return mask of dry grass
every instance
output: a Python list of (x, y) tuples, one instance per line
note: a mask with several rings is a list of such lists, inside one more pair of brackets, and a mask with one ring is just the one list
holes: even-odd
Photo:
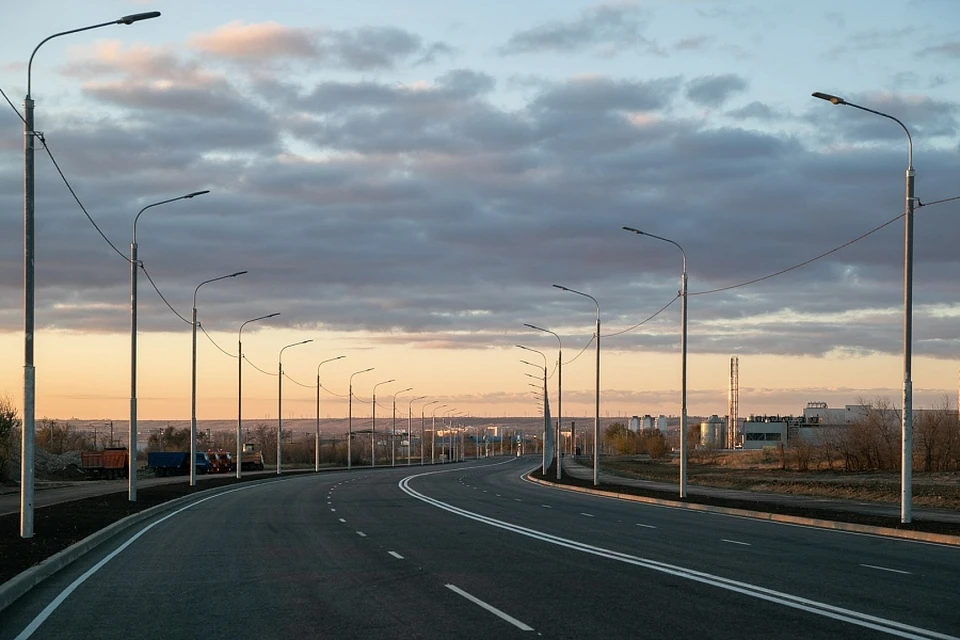
[[(692, 484), (759, 492), (814, 496), (840, 499), (897, 504), (900, 498), (900, 472), (845, 472), (831, 469), (802, 472), (781, 469), (779, 459), (775, 453), (750, 451), (712, 454), (711, 460), (698, 462), (691, 459), (688, 465), (688, 481)], [(960, 473), (915, 473), (912, 481), (914, 506), (920, 506), (960, 510)], [(622, 456), (602, 459), (604, 472), (630, 477), (671, 482), (676, 482), (678, 470), (676, 461), (657, 462), (637, 456)]]

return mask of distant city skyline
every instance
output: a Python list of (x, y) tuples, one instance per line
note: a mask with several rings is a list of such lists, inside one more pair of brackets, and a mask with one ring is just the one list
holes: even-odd
[[(799, 413), (808, 401), (840, 406), (882, 397), (899, 406), (903, 379), (903, 209), (907, 138), (890, 120), (810, 97), (815, 90), (835, 94), (902, 120), (912, 133), (916, 180), (913, 370), (915, 409), (956, 402), (960, 361), (959, 200), (933, 204), (960, 194), (960, 4), (947, 0), (754, 3), (737, 0), (482, 3), (379, 0), (317, 9), (287, 0), (264, 3), (193, 3), (186, 0), (42, 0), (11, 12), (0, 48), (0, 87), (21, 111), (30, 51), (53, 33), (156, 9), (162, 17), (54, 39), (40, 49), (31, 69), (37, 129), (111, 248), (85, 218), (39, 142), (36, 157), (36, 418), (127, 419), (129, 408), (129, 246), (134, 215), (149, 204), (205, 189), (211, 193), (148, 210), (139, 221), (138, 409), (141, 420), (184, 420), (190, 416), (190, 311), (196, 286), (204, 280), (246, 269), (247, 274), (199, 290), (198, 419), (229, 419), (237, 413), (237, 331), (247, 319), (280, 312), (243, 330), (244, 366), (244, 413), (251, 420), (277, 418), (277, 351), (291, 342), (312, 338), (312, 344), (285, 352), (283, 415), (314, 415), (318, 362), (345, 354), (321, 369), (323, 416), (345, 416), (349, 375), (368, 367), (376, 369), (355, 379), (354, 394), (368, 402), (375, 383), (382, 403), (403, 387), (398, 406), (421, 394), (471, 415), (534, 415), (535, 401), (520, 344), (544, 351), (552, 374), (557, 357), (556, 339), (523, 327), (532, 322), (563, 338), (563, 413), (592, 416), (594, 398), (593, 303), (550, 286), (557, 283), (593, 295), (601, 305), (602, 415), (680, 414), (679, 289), (681, 254), (672, 245), (622, 231), (624, 224), (662, 236), (684, 247), (689, 275), (689, 415), (726, 414), (729, 356), (740, 357), (740, 414)], [(15, 110), (0, 102), (0, 395), (23, 407), (23, 123)], [(554, 406), (557, 376), (547, 383)]]

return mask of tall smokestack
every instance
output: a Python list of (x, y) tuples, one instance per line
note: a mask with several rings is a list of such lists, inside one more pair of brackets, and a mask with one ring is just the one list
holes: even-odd
[(739, 438), (739, 387), (738, 356), (731, 356), (730, 363), (730, 371), (728, 401), (728, 409), (725, 448), (734, 448), (740, 443)]

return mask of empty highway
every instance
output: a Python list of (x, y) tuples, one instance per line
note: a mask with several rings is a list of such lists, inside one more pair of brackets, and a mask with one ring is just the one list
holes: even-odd
[(781, 638), (947, 638), (960, 636), (960, 548), (766, 522), (746, 518), (640, 504), (538, 486), (521, 478), (537, 461), (509, 459), (427, 468), (405, 467), (299, 476), (212, 492), (185, 507), (159, 515), (111, 540), (30, 592), (2, 614), (0, 639), (25, 638), (235, 637), (436, 638)]

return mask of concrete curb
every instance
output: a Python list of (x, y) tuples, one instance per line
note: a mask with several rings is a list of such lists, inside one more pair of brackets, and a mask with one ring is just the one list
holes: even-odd
[(739, 509), (653, 498), (610, 491), (606, 491), (556, 483), (535, 478), (528, 473), (523, 477), (533, 483), (558, 489), (631, 501), (679, 509), (684, 509), (736, 516), (781, 523), (867, 534), (955, 546), (960, 546), (960, 536), (956, 536), (851, 523)]

